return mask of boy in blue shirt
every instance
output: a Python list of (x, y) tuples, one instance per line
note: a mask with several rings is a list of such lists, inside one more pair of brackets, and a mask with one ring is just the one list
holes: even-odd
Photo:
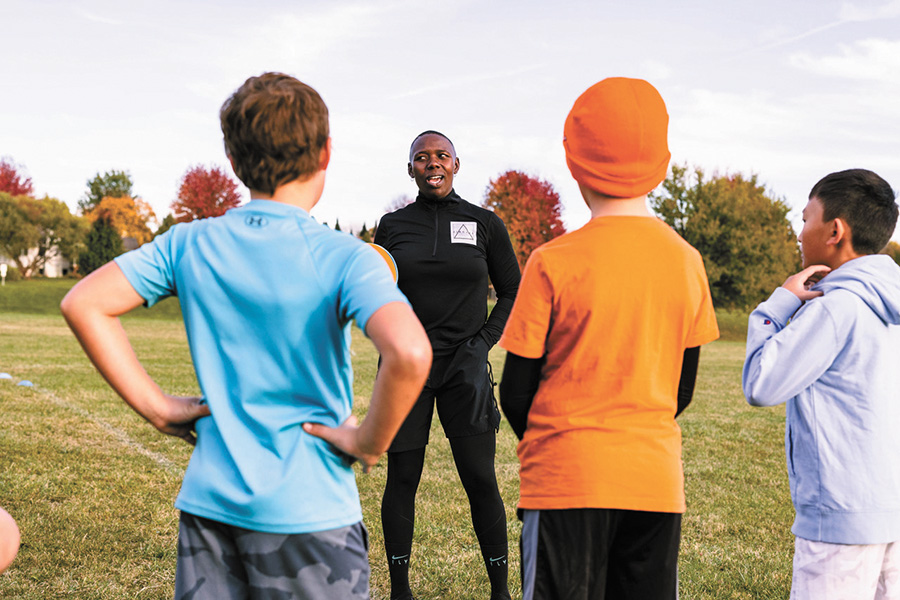
[(743, 387), (749, 404), (768, 407), (786, 402), (786, 450), (791, 495), (796, 514), (792, 532), (796, 535), (791, 599), (900, 599), (900, 403), (897, 396), (900, 389), (900, 268), (889, 256), (879, 255), (894, 232), (899, 211), (891, 187), (875, 173), (860, 168), (830, 174), (814, 185), (803, 213), (804, 225), (800, 237), (804, 269), (790, 278), (750, 315)]
[[(126, 402), (159, 430), (196, 444), (175, 506), (181, 510), (175, 597), (195, 600), (256, 597), (303, 598), (368, 598), (367, 542), (351, 461), (359, 458), (367, 471), (386, 449), (424, 385), (431, 359), (429, 340), (380, 256), (359, 240), (321, 226), (307, 213), (320, 199), (331, 150), (327, 109), (316, 91), (288, 75), (269, 73), (248, 79), (224, 104), (220, 114), (226, 150), (238, 177), (250, 188), (251, 202), (220, 217), (182, 224), (91, 274), (72, 289), (61, 304), (63, 314), (94, 365)], [(202, 398), (179, 398), (164, 394), (141, 367), (117, 318), (141, 304), (149, 306), (170, 295), (178, 295)], [(352, 381), (349, 326), (354, 319), (372, 340), (382, 358), (367, 416), (358, 427), (351, 413)]]

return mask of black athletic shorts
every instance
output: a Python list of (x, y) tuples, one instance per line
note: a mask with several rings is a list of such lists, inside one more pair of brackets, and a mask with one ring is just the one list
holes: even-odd
[(480, 434), (499, 428), (500, 414), (493, 393), (493, 384), (487, 360), (489, 347), (481, 337), (477, 335), (461, 345), (451, 354), (434, 356), (431, 371), (422, 393), (391, 444), (388, 452), (399, 452), (421, 448), (427, 445), (435, 403), (446, 437), (453, 438)]
[(523, 600), (677, 600), (677, 564), (682, 514), (608, 509), (568, 509), (564, 510), (522, 510), (523, 525), (520, 543)]

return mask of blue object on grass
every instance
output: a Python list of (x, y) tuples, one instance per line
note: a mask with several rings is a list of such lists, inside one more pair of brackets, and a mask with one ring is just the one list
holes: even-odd
[(3, 372), (5, 373), (0, 373), (0, 379), (12, 379), (11, 375), (7, 373)]
[(22, 380), (17, 384), (18, 386), (33, 387), (33, 383), (27, 380)]

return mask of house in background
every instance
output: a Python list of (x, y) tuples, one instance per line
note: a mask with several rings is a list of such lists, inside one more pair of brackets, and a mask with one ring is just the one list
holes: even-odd
[[(39, 269), (33, 276), (39, 275), (54, 278), (62, 277), (71, 273), (73, 267), (71, 262), (63, 257), (57, 252), (53, 252), (53, 256), (48, 258), (43, 268)], [(0, 263), (6, 264), (11, 268), (18, 268), (15, 261), (1, 254), (0, 255)], [(31, 262), (39, 250), (34, 248), (22, 258), (24, 262)]]
[[(31, 276), (42, 276), (52, 278), (63, 277), (73, 272), (73, 266), (72, 262), (62, 256), (54, 246), (50, 251), (53, 255), (47, 260), (44, 266)], [(141, 245), (134, 237), (128, 236), (122, 238), (122, 246), (126, 252), (136, 249)], [(22, 262), (31, 263), (39, 250), (34, 247), (29, 253), (22, 257)], [(4, 255), (0, 254), (0, 264), (6, 264), (11, 268), (17, 268), (16, 262)]]

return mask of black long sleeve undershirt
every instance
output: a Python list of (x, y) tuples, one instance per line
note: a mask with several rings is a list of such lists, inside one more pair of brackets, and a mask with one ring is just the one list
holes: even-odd
[(524, 435), (527, 424), (527, 417), (540, 382), (541, 372), (546, 358), (535, 359), (525, 358), (515, 354), (508, 352), (501, 381), (499, 385), (500, 401), (501, 407), (516, 436), (521, 440)]
[(677, 395), (677, 407), (675, 416), (678, 417), (692, 401), (699, 361), (700, 347), (687, 348), (684, 352), (683, 361)]
[[(546, 358), (535, 359), (525, 358), (512, 353), (507, 353), (503, 374), (499, 387), (501, 407), (516, 436), (521, 440), (526, 430), (528, 414), (540, 382), (541, 372)], [(692, 400), (699, 360), (700, 347), (694, 347), (685, 349), (677, 394), (677, 402), (676, 417), (682, 413)]]

